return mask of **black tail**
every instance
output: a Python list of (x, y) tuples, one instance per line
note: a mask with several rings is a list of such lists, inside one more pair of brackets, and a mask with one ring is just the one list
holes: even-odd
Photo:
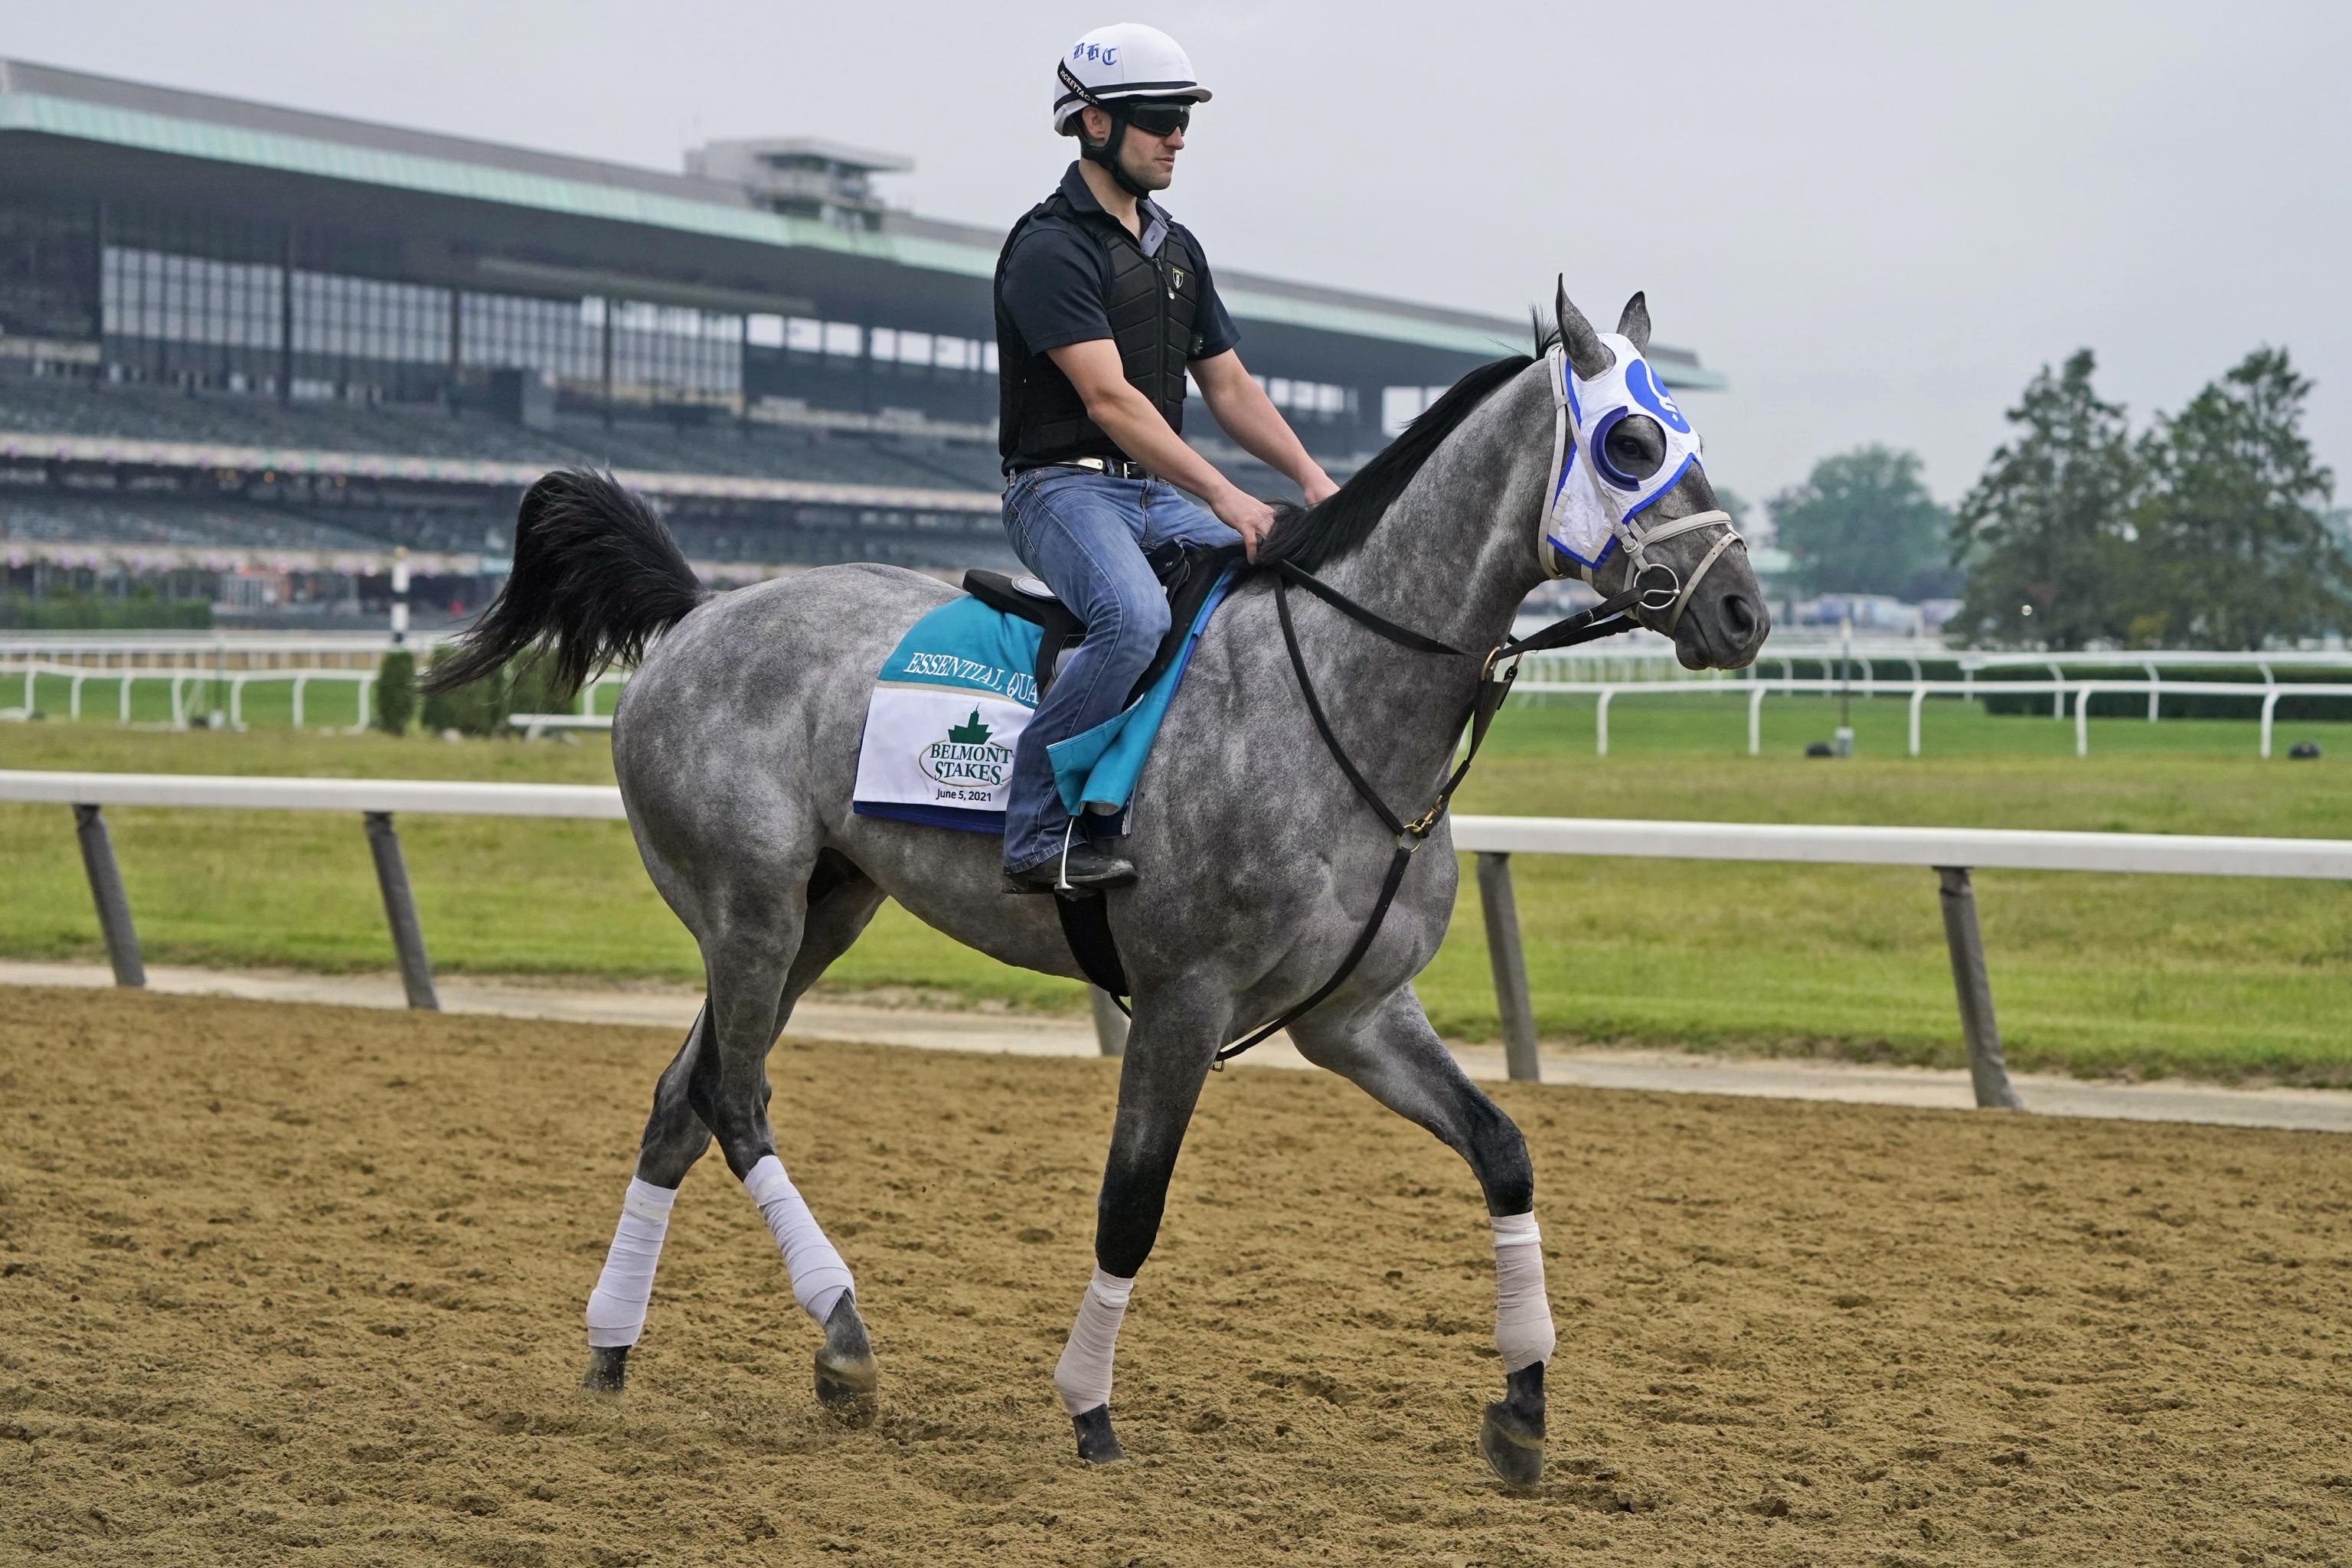
[(700, 604), (704, 593), (674, 539), (651, 507), (606, 473), (568, 468), (548, 473), (530, 488), (519, 509), (511, 576), (488, 608), (455, 643), (456, 656), (436, 659), (423, 685), (427, 691), (445, 691), (494, 673), (533, 645), (551, 644), (552, 672), (559, 694), (569, 692), (612, 662), (639, 658), (647, 641), (680, 620)]

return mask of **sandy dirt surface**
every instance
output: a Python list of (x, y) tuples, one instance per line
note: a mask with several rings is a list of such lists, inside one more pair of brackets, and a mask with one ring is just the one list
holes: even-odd
[(1246, 1564), (1286, 1561), (1624, 1564), (2341, 1563), (2352, 1553), (2352, 1177), (2337, 1140), (2321, 1135), (1499, 1085), (1532, 1144), (1561, 1349), (1551, 1365), (1552, 1474), (1533, 1494), (1506, 1493), (1474, 1453), (1479, 1404), (1496, 1394), (1489, 1245), (1467, 1171), (1424, 1134), (1320, 1074), (1230, 1073), (1211, 1081), (1123, 1339), (1115, 1408), (1132, 1462), (1096, 1473), (1078, 1466), (1047, 1376), (1083, 1283), (1115, 1064), (783, 1043), (771, 1063), (782, 1153), (857, 1271), (885, 1380), (878, 1420), (855, 1430), (821, 1415), (808, 1392), (814, 1330), (792, 1304), (772, 1242), (714, 1155), (686, 1184), (629, 1393), (615, 1400), (581, 1393), (580, 1311), (609, 1237), (651, 1080), (676, 1040), (647, 1030), (88, 992), (0, 992), (0, 1563)]

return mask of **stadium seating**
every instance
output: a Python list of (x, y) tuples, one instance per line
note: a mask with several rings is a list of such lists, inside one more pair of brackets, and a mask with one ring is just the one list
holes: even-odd
[[(858, 428), (760, 418), (745, 424), (722, 410), (625, 410), (608, 426), (597, 411), (561, 410), (551, 431), (527, 428), (482, 409), (309, 401), (283, 405), (268, 396), (0, 373), (0, 431), (495, 461), (535, 468), (585, 464), (623, 469), (994, 493), (1003, 484), (993, 443), (931, 426)], [(0, 489), (0, 541), (381, 552), (398, 545), (425, 555), (503, 555), (512, 548), (512, 500), (489, 500), (478, 487), (404, 486), (406, 494), (321, 489), (276, 504), (123, 489), (98, 494), (33, 486)], [(903, 526), (788, 520), (769, 509), (678, 499), (664, 510), (688, 556), (716, 569), (868, 560), (933, 569), (1016, 564), (992, 511), (919, 514)], [(1272, 498), (1292, 493), (1289, 484), (1212, 434), (1197, 444), (1245, 489)]]
[(44, 490), (0, 490), (0, 545), (6, 542), (141, 544), (172, 546), (381, 552), (386, 545), (382, 538), (283, 509), (229, 501), (191, 501), (121, 493), (101, 496), (60, 494)]
[[(155, 385), (0, 374), (0, 431), (497, 461), (551, 467), (584, 463), (642, 470), (987, 491), (1001, 489), (997, 453), (990, 443), (947, 439), (923, 430), (867, 432), (802, 427), (761, 420), (746, 425), (722, 416), (697, 425), (636, 414), (608, 426), (595, 414), (565, 413), (551, 432), (527, 429), (479, 410), (311, 401), (283, 405), (268, 397), (184, 391)], [(1283, 494), (1286, 483), (1238, 451), (1211, 437), (1202, 448), (1244, 487), (1269, 496)]]

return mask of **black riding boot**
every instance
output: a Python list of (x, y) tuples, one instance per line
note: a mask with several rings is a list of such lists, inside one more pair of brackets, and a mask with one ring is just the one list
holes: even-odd
[(1045, 893), (1056, 891), (1066, 885), (1072, 889), (1097, 889), (1126, 885), (1137, 880), (1135, 866), (1123, 857), (1079, 838), (1071, 843), (1063, 854), (1023, 871), (1007, 873), (1008, 890), (1017, 893)]

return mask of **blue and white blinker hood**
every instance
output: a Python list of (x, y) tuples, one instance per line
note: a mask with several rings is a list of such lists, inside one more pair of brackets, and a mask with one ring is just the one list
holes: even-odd
[[(1610, 367), (1590, 381), (1577, 375), (1562, 347), (1556, 345), (1547, 354), (1547, 371), (1556, 405), (1553, 452), (1538, 550), (1548, 576), (1577, 575), (1589, 583), (1622, 541), (1638, 574), (1653, 565), (1647, 547), (1681, 533), (1719, 525), (1726, 534), (1685, 581), (1677, 581), (1671, 605), (1670, 634), (1701, 576), (1738, 537), (1727, 513), (1717, 510), (1646, 527), (1642, 520), (1650, 508), (1701, 461), (1699, 438), (1633, 342), (1614, 332), (1597, 335), (1613, 357)], [(1664, 459), (1649, 477), (1636, 477), (1619, 470), (1607, 457), (1606, 437), (1619, 422), (1638, 414), (1653, 420), (1664, 438)], [(1654, 611), (1670, 607), (1663, 602), (1644, 605)]]

